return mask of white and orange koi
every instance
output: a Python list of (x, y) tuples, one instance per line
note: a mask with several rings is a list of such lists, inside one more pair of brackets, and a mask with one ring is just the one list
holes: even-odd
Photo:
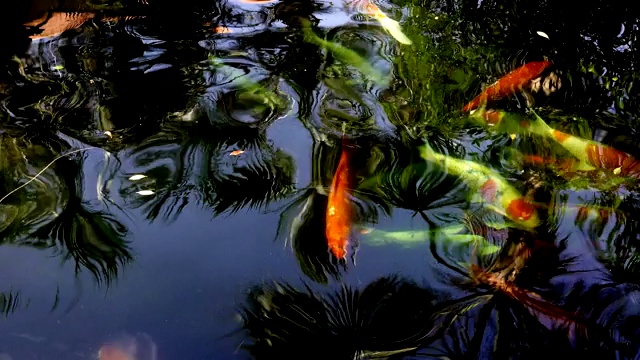
[(477, 191), (482, 201), (489, 205), (490, 208), (506, 217), (518, 225), (526, 229), (531, 230), (537, 227), (540, 223), (535, 204), (525, 197), (502, 177), (494, 171), (473, 161), (458, 159), (435, 152), (427, 144), (419, 148), (421, 157), (426, 160), (437, 163), (443, 166), (448, 173), (459, 177), (465, 181), (469, 187)]
[(400, 25), (397, 21), (390, 18), (376, 5), (370, 0), (354, 0), (350, 5), (356, 8), (357, 11), (368, 15), (377, 20), (384, 29), (399, 42), (406, 45), (411, 45), (412, 41), (403, 33)]

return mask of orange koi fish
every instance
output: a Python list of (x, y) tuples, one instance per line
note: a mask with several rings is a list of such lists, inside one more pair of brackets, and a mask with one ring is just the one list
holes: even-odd
[(347, 142), (343, 137), (342, 146), (342, 151), (337, 169), (333, 178), (328, 197), (328, 204), (326, 214), (326, 227), (325, 231), (329, 248), (336, 258), (341, 259), (345, 259), (346, 257), (351, 228), (352, 210), (347, 191), (351, 184), (351, 175), (349, 169), (349, 151), (347, 148)]
[(545, 70), (551, 66), (551, 62), (547, 61), (530, 62), (510, 72), (485, 89), (476, 97), (470, 102), (463, 107), (462, 112), (469, 112), (480, 107), (484, 107), (490, 102), (500, 100), (520, 90), (525, 90), (531, 86), (531, 81), (539, 77)]

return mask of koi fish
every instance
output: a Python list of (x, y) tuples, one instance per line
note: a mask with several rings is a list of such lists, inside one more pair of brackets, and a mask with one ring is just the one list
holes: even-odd
[(382, 27), (393, 37), (399, 42), (406, 45), (411, 45), (412, 41), (403, 33), (400, 24), (396, 21), (390, 18), (376, 5), (370, 0), (356, 0), (350, 3), (352, 4), (347, 3), (347, 5), (351, 5), (355, 7), (357, 11), (368, 15), (379, 22)]
[(98, 352), (97, 360), (157, 360), (158, 356), (158, 351), (157, 346), (148, 334), (140, 333), (134, 336), (124, 335), (119, 339), (108, 343), (101, 346)]
[(566, 172), (602, 170), (612, 171), (616, 175), (627, 176), (640, 179), (640, 161), (629, 154), (598, 142), (581, 138), (550, 127), (547, 123), (534, 112), (535, 117), (532, 121), (520, 114), (503, 112), (498, 110), (486, 110), (482, 109), (473, 113), (470, 118), (478, 120), (485, 125), (499, 131), (511, 133), (531, 133), (552, 139), (568, 151), (576, 159), (564, 159), (560, 160), (548, 159), (533, 155), (524, 156), (522, 160), (533, 164), (541, 165), (552, 163)]
[(133, 354), (128, 351), (117, 346), (112, 345), (104, 345), (99, 349), (98, 356), (98, 360), (136, 360)]
[(531, 124), (529, 120), (523, 115), (516, 113), (510, 113), (498, 110), (490, 109), (479, 109), (471, 114), (469, 118), (483, 126), (490, 128), (491, 130), (513, 134), (523, 134), (531, 131), (529, 128)]
[(349, 168), (349, 151), (347, 147), (347, 141), (343, 137), (342, 144), (342, 151), (334, 177), (332, 181), (328, 197), (328, 204), (326, 214), (326, 227), (325, 232), (327, 239), (329, 248), (336, 258), (341, 259), (345, 259), (351, 230), (352, 210), (348, 195), (347, 190), (351, 185), (351, 176)]
[(473, 245), (479, 248), (480, 255), (490, 255), (499, 251), (502, 248), (493, 244), (483, 236), (475, 234), (460, 233), (465, 230), (464, 225), (454, 225), (443, 229), (433, 230), (416, 230), (394, 231), (388, 231), (373, 229), (365, 234), (364, 238), (364, 242), (370, 246), (398, 245), (404, 248), (411, 248), (423, 245), (429, 241), (433, 236), (441, 235), (442, 240), (455, 245)]
[(612, 171), (616, 175), (627, 176), (635, 178), (640, 178), (640, 162), (629, 154), (598, 142), (581, 138), (558, 130), (551, 127), (540, 117), (534, 111), (535, 120), (530, 127), (531, 131), (540, 135), (549, 137), (553, 139), (575, 157), (578, 161), (579, 170), (586, 170), (586, 171), (599, 169)]
[(531, 81), (539, 77), (546, 69), (550, 67), (552, 63), (548, 61), (542, 61), (538, 62), (529, 62), (505, 75), (497, 81), (485, 89), (476, 97), (470, 102), (463, 107), (462, 112), (469, 112), (480, 107), (484, 107), (490, 102), (494, 102), (502, 99), (518, 91), (525, 90), (531, 87)]
[(481, 200), (488, 204), (493, 210), (505, 216), (517, 224), (527, 229), (531, 230), (535, 228), (540, 224), (535, 205), (526, 198), (505, 179), (493, 170), (472, 161), (458, 159), (438, 153), (432, 150), (429, 145), (425, 144), (419, 148), (421, 158), (425, 160), (441, 164), (449, 173), (461, 178), (472, 188), (477, 190), (481, 198)]
[(471, 264), (469, 269), (471, 278), (479, 284), (487, 285), (497, 291), (522, 304), (529, 310), (546, 316), (554, 322), (579, 329), (584, 326), (582, 320), (577, 313), (566, 311), (554, 304), (545, 300), (535, 293), (521, 288), (511, 281), (505, 279), (501, 276), (495, 273), (486, 271), (476, 264)]
[[(39, 18), (24, 23), (23, 26), (34, 29), (38, 33), (28, 36), (33, 40), (51, 38), (61, 35), (63, 32), (74, 29), (79, 28), (88, 21), (96, 18), (96, 13), (88, 12), (52, 12)], [(100, 20), (104, 22), (123, 20), (127, 21), (144, 17), (142, 16), (122, 16), (118, 17), (101, 17)]]
[(356, 52), (337, 43), (322, 39), (315, 34), (311, 28), (311, 23), (305, 19), (301, 19), (303, 35), (305, 41), (324, 48), (331, 52), (340, 61), (355, 67), (372, 80), (379, 84), (384, 84), (385, 80), (385, 76), (378, 70)]

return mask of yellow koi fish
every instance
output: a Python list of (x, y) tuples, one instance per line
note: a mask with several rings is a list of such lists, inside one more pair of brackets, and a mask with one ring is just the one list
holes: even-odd
[(477, 190), (483, 201), (490, 205), (493, 210), (505, 216), (520, 226), (526, 229), (532, 230), (541, 224), (536, 210), (536, 206), (526, 198), (506, 180), (496, 172), (484, 166), (472, 161), (458, 159), (435, 152), (429, 145), (425, 145), (419, 148), (421, 157), (427, 161), (437, 163), (444, 167), (448, 173), (459, 177), (465, 181), (470, 188)]

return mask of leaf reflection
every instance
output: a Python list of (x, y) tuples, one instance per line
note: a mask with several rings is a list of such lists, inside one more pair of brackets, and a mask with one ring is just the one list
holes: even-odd
[(25, 304), (19, 293), (11, 291), (3, 293), (0, 293), (0, 313), (6, 317), (18, 310), (22, 308), (28, 307), (28, 300)]
[[(273, 148), (269, 143), (262, 129), (246, 125), (223, 127), (214, 127), (208, 124), (176, 124), (165, 127), (164, 131), (145, 140), (142, 144), (121, 154), (133, 161), (136, 173), (144, 173), (147, 177), (135, 183), (126, 179), (122, 180), (120, 194), (133, 208), (142, 208), (148, 220), (153, 221), (160, 216), (163, 221), (168, 222), (175, 221), (193, 197), (199, 205), (212, 209), (214, 216), (227, 212), (234, 213), (243, 208), (262, 208), (268, 204), (287, 195), (293, 188), (294, 163), (291, 157), (280, 149)], [(144, 189), (154, 191), (154, 196), (139, 196), (137, 192)], [(239, 149), (244, 153), (233, 157), (229, 154)]]
[(383, 277), (372, 282), (363, 289), (356, 289), (346, 286), (332, 293), (323, 296), (305, 284), (305, 290), (297, 290), (293, 285), (277, 283), (261, 285), (250, 290), (246, 304), (241, 311), (244, 331), (251, 340), (251, 344), (243, 346), (254, 359), (287, 358), (320, 358), (333, 359), (392, 358), (411, 353), (420, 345), (425, 329), (429, 330), (432, 297), (429, 291), (421, 288), (411, 281), (396, 277)]
[[(4, 188), (3, 192), (8, 193), (22, 183), (26, 185), (6, 198), (0, 206), (0, 214), (3, 242), (42, 249), (51, 249), (65, 260), (74, 260), (77, 273), (83, 269), (90, 271), (98, 283), (110, 283), (118, 273), (119, 267), (132, 260), (125, 238), (127, 228), (112, 216), (100, 210), (91, 209), (89, 203), (83, 200), (83, 159), (77, 153), (69, 157), (61, 157), (54, 162), (46, 170), (42, 171), (51, 161), (70, 146), (58, 139), (35, 137), (28, 141), (25, 137), (9, 136), (5, 133), (0, 140), (2, 155), (0, 162), (0, 174)], [(31, 182), (24, 182), (35, 177)]]

